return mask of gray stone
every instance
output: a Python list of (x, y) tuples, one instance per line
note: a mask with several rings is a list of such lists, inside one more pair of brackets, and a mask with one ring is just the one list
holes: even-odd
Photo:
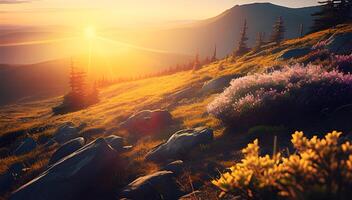
[(202, 193), (198, 190), (197, 190), (195, 191), (194, 191), (179, 198), (179, 200), (191, 200), (200, 199), (198, 196)]
[(79, 136), (79, 129), (75, 127), (75, 126), (71, 121), (60, 126), (56, 131), (53, 139), (57, 142), (61, 144), (68, 142), (70, 140), (75, 138)]
[(120, 127), (125, 129), (129, 131), (131, 133), (142, 135), (154, 134), (159, 132), (165, 128), (172, 124), (173, 120), (172, 119), (172, 115), (166, 110), (155, 110), (151, 111), (149, 110), (145, 110), (140, 112), (139, 112), (129, 117), (127, 120), (120, 124)]
[(170, 159), (180, 158), (181, 157), (190, 151), (194, 148), (202, 144), (207, 144), (213, 140), (213, 130), (208, 128), (199, 127), (195, 129), (187, 129), (179, 131), (173, 134), (166, 142), (159, 145), (152, 149), (146, 156), (146, 160), (155, 161), (164, 161)]
[(168, 164), (164, 167), (163, 166), (163, 170), (170, 171), (171, 171), (177, 175), (181, 173), (184, 167), (184, 162), (181, 160), (177, 160), (175, 161), (174, 161)]
[(302, 57), (307, 54), (311, 52), (311, 48), (309, 47), (302, 47), (304, 48), (299, 48), (291, 49), (283, 53), (280, 57), (282, 59), (287, 60), (289, 59)]
[(242, 76), (238, 74), (233, 74), (231, 75), (226, 75), (216, 78), (213, 79), (205, 83), (201, 89), (201, 93), (206, 94), (216, 93), (221, 92), (227, 87), (228, 87), (232, 79), (238, 78)]
[(150, 175), (144, 176), (137, 179), (124, 188), (121, 193), (121, 197), (133, 200), (140, 200), (144, 199), (153, 200), (169, 200), (178, 199), (178, 197), (182, 195), (175, 181), (173, 172), (169, 171), (159, 171)]
[(85, 139), (82, 137), (78, 137), (80, 138), (73, 139), (65, 143), (58, 149), (55, 152), (52, 156), (49, 162), (49, 166), (50, 165), (69, 155), (79, 149), (84, 146), (85, 142)]
[(326, 48), (331, 52), (335, 54), (351, 54), (352, 52), (352, 33), (339, 33), (341, 34), (336, 34), (332, 36), (328, 39), (327, 46)]
[(118, 153), (108, 145), (106, 141), (102, 138), (99, 138), (54, 164), (41, 174), (15, 191), (12, 195), (10, 199), (15, 200), (20, 200), (24, 199), (29, 200), (60, 200), (64, 199), (68, 200), (79, 199), (104, 199), (104, 195), (110, 192), (109, 187), (106, 187), (106, 183), (111, 183), (115, 175), (120, 172), (121, 174), (122, 163)]
[(17, 155), (22, 155), (30, 152), (36, 148), (37, 144), (35, 140), (32, 138), (28, 137), (24, 139), (20, 142), (20, 143), (18, 147), (14, 150), (14, 154)]
[(121, 151), (123, 149), (124, 139), (122, 137), (114, 135), (109, 135), (111, 136), (105, 137), (106, 142), (113, 148), (117, 151)]

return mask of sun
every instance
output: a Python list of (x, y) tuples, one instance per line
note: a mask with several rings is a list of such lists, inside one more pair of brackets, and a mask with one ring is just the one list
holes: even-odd
[(94, 27), (90, 26), (89, 26), (87, 27), (86, 27), (84, 31), (84, 35), (86, 39), (91, 40), (95, 38), (96, 36), (96, 32)]

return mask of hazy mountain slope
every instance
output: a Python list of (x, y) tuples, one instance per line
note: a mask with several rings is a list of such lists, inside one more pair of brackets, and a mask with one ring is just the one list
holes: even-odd
[[(61, 95), (68, 91), (68, 80), (70, 65), (70, 59), (61, 59), (28, 65), (0, 65), (0, 106), (5, 104), (12, 103), (21, 100), (34, 100)], [(75, 66), (85, 69), (88, 74), (88, 79), (93, 82), (102, 78), (135, 77), (158, 71), (162, 69), (166, 69), (171, 66), (175, 66), (178, 62), (179, 64), (188, 63), (193, 57), (185, 55), (159, 52), (155, 52), (143, 50), (131, 49), (107, 55), (102, 51), (91, 57), (91, 69), (87, 69), (88, 63), (88, 56), (74, 56)], [(21, 54), (15, 51), (13, 57), (17, 57)], [(30, 48), (26, 55), (32, 55), (30, 50), (34, 50)]]
[(219, 51), (219, 55), (222, 56), (231, 52), (239, 39), (239, 34), (245, 18), (249, 27), (248, 33), (250, 46), (254, 43), (257, 32), (265, 32), (268, 39), (272, 30), (272, 26), (278, 17), (282, 16), (284, 20), (286, 29), (286, 38), (294, 38), (299, 36), (299, 24), (304, 24), (304, 32), (308, 31), (312, 21), (310, 14), (316, 11), (319, 7), (295, 8), (289, 8), (267, 3), (256, 3), (247, 5), (235, 6), (215, 17), (186, 25), (180, 28), (142, 32), (130, 31), (125, 31), (118, 34), (118, 38), (123, 38), (127, 41), (150, 47), (179, 52), (190, 53), (200, 52), (203, 56), (211, 54), (216, 43)]

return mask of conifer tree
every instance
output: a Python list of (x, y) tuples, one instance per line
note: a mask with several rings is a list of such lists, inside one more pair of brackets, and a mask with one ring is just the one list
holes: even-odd
[(264, 39), (265, 33), (263, 32), (258, 32), (257, 34), (256, 43), (254, 49), (256, 51), (260, 49), (263, 45), (264, 43)]
[(211, 62), (213, 62), (217, 61), (217, 46), (215, 45), (214, 51), (213, 55), (211, 59)]
[(285, 29), (283, 20), (281, 16), (279, 16), (273, 27), (273, 30), (270, 42), (275, 42), (276, 44), (280, 44), (283, 40), (284, 39), (284, 35)]
[(199, 70), (201, 66), (199, 58), (199, 54), (197, 53), (195, 57), (195, 59), (193, 63), (193, 70)]
[(248, 29), (246, 20), (244, 20), (243, 28), (242, 29), (240, 35), (240, 40), (239, 40), (237, 49), (234, 52), (234, 57), (243, 55), (249, 51), (249, 47), (248, 49), (246, 42), (248, 40), (247, 33), (247, 29)]
[(299, 37), (302, 38), (304, 34), (304, 28), (303, 24), (300, 24), (299, 29)]
[(350, 0), (327, 0), (325, 1), (321, 1), (317, 2), (321, 5), (321, 10), (317, 12), (312, 14), (313, 17), (315, 17), (313, 26), (311, 28), (311, 32), (315, 32), (321, 30), (333, 27), (338, 24), (349, 22), (351, 21), (351, 7), (352, 1)]

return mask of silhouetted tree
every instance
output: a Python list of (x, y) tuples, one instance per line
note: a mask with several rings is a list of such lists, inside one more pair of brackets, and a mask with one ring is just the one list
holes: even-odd
[(217, 61), (217, 47), (215, 44), (215, 46), (212, 58), (211, 57), (211, 62), (213, 62)]
[(259, 50), (263, 45), (264, 43), (264, 37), (265, 33), (263, 32), (258, 32), (257, 34), (255, 47), (254, 48), (255, 51)]
[(315, 17), (313, 26), (311, 28), (311, 32), (315, 32), (321, 30), (333, 27), (338, 24), (339, 24), (351, 21), (351, 0), (328, 0), (326, 1), (320, 1), (317, 3), (321, 4), (321, 10), (317, 12), (312, 14), (313, 17)]
[(199, 70), (201, 66), (199, 58), (199, 54), (197, 53), (195, 57), (195, 59), (193, 63), (193, 70)]
[(299, 29), (299, 36), (300, 38), (304, 36), (304, 28), (303, 24), (300, 24)]
[(249, 47), (248, 49), (246, 42), (248, 40), (247, 33), (247, 29), (248, 29), (246, 20), (244, 20), (244, 22), (241, 33), (239, 42), (238, 41), (238, 46), (236, 50), (234, 52), (234, 57), (243, 55), (249, 51)]
[(275, 42), (276, 44), (280, 44), (283, 40), (284, 39), (284, 35), (285, 29), (283, 20), (281, 16), (279, 16), (273, 27), (273, 30), (270, 42)]

